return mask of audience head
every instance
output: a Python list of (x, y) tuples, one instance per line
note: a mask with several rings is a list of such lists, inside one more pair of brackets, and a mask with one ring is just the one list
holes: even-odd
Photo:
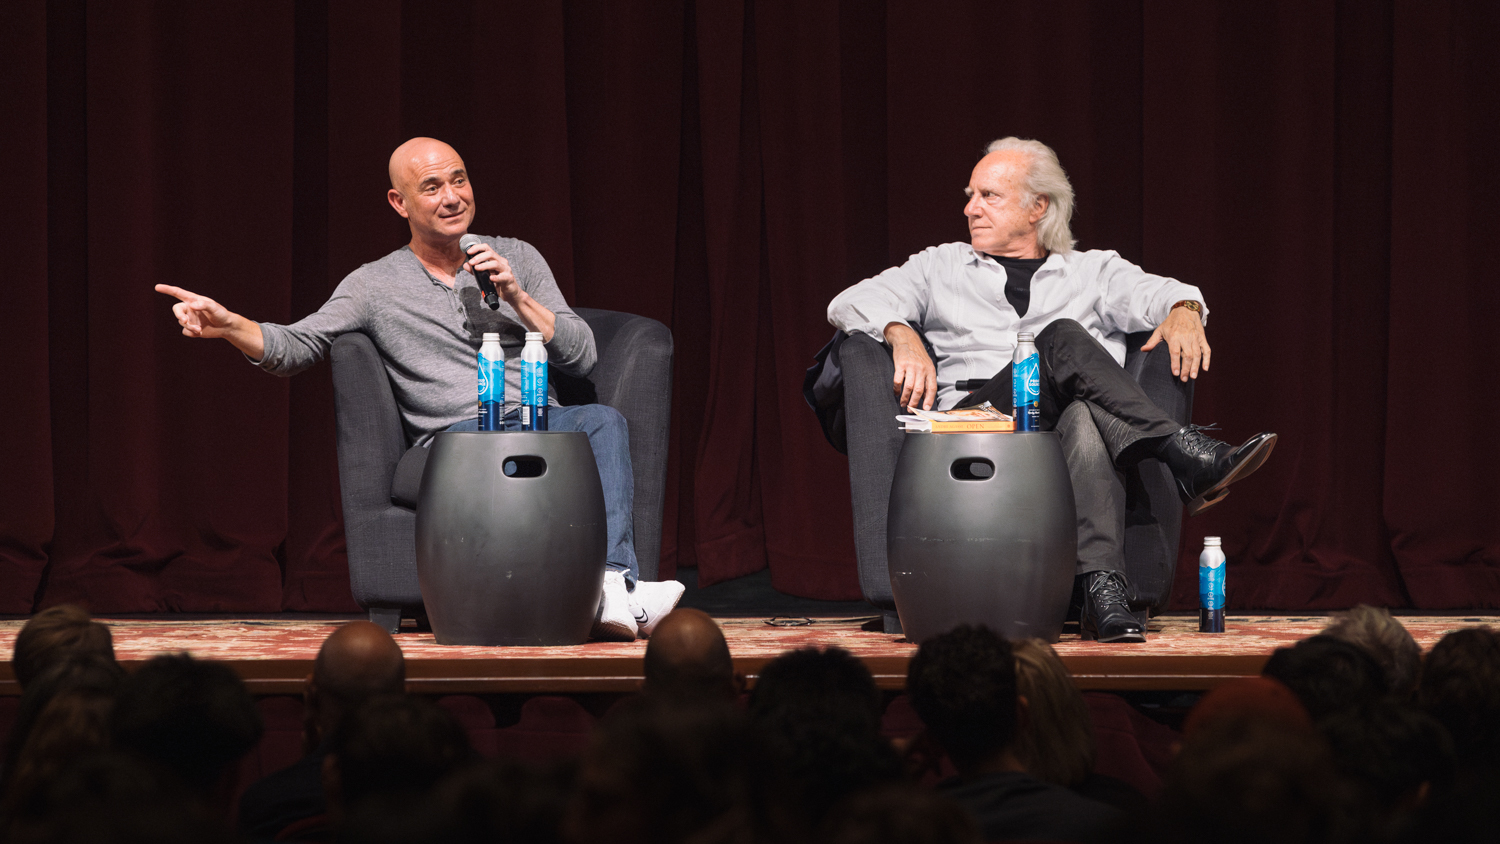
[(379, 626), (367, 621), (352, 621), (338, 628), (324, 641), (315, 660), (313, 673), (307, 683), (306, 697), (312, 725), (323, 740), (331, 736), (345, 715), (374, 695), (403, 693), (405, 684), (404, 656), (392, 636)]
[(63, 657), (26, 687), (6, 747), (6, 761), (2, 779), (6, 803), (11, 804), (40, 787), (74, 761), (109, 746), (109, 720), (116, 693), (124, 674), (117, 662), (95, 654), (75, 653)]
[(1316, 635), (1300, 641), (1294, 645), (1275, 650), (1263, 669), (1263, 675), (1276, 679), (1288, 687), (1296, 695), (1315, 722), (1337, 711), (1372, 703), (1386, 695), (1388, 687), (1384, 674), (1376, 660), (1362, 648), (1341, 639), (1326, 635)]
[(816, 840), (833, 844), (978, 844), (983, 840), (972, 816), (957, 802), (931, 789), (908, 783), (892, 783), (854, 795), (831, 812)]
[(782, 784), (779, 771), (768, 760), (764, 738), (746, 714), (727, 703), (715, 705), (642, 695), (613, 710), (601, 723), (583, 757), (566, 822), (567, 839), (584, 844), (605, 841), (621, 844), (723, 840), (728, 839), (773, 840), (779, 802), (771, 796)]
[(901, 777), (901, 764), (890, 742), (880, 734), (884, 698), (869, 671), (861, 661), (841, 648), (807, 648), (784, 653), (761, 669), (749, 708), (780, 758), (780, 764), (794, 792), (796, 808), (808, 828), (814, 828), (826, 811), (851, 793)]
[(122, 681), (111, 719), (111, 730), (116, 747), (139, 754), (178, 776), (188, 788), (211, 800), (227, 802), (235, 764), (257, 744), (263, 730), (259, 714), (241, 679), (226, 664), (198, 660), (183, 654), (156, 656)]
[(1154, 808), (1155, 818), (1141, 826), (1152, 830), (1151, 840), (1172, 844), (1187, 844), (1210, 838), (1218, 844), (1274, 842), (1330, 844), (1369, 840), (1364, 836), (1366, 810), (1337, 773), (1325, 743), (1315, 731), (1265, 719), (1241, 718), (1215, 721), (1186, 737)]
[(27, 621), (15, 639), (12, 662), (15, 679), (23, 689), (51, 665), (67, 654), (77, 653), (94, 654), (110, 660), (114, 659), (111, 634), (107, 626), (93, 620), (83, 608), (70, 604), (63, 604), (40, 611)]
[(1416, 690), (1422, 659), (1421, 648), (1409, 632), (1387, 609), (1360, 605), (1347, 612), (1334, 614), (1333, 621), (1321, 632), (1361, 647), (1370, 654), (1381, 667), (1389, 686), (1389, 691), (1400, 699), (1409, 700)]
[(8, 829), (0, 829), (0, 839), (13, 844), (70, 844), (75, 841), (96, 844), (208, 844), (237, 841), (221, 818), (214, 818), (199, 798), (188, 792), (178, 778), (138, 756), (116, 752), (99, 752), (84, 757), (60, 770), (57, 776), (39, 785), (33, 796), (8, 816)]
[(735, 699), (741, 690), (724, 635), (716, 622), (704, 612), (690, 608), (679, 608), (668, 614), (657, 626), (648, 642), (644, 658), (644, 691), (648, 694), (687, 699)]
[(1091, 717), (1088, 706), (1069, 673), (1051, 646), (1039, 639), (1030, 638), (1015, 642), (1013, 646), (1018, 696), (1027, 700), (1027, 720), (1017, 733), (1014, 748), (1017, 758), (1034, 778), (1071, 788), (1081, 784), (1093, 770), (1095, 749)]
[(448, 842), (510, 841), (532, 844), (555, 844), (562, 841), (562, 828), (567, 812), (575, 771), (572, 765), (533, 765), (516, 759), (500, 759), (469, 767), (448, 778), (439, 786), (435, 798), (436, 813), (440, 819), (438, 840)]
[(1497, 773), (1497, 756), (1500, 752), (1500, 633), (1489, 627), (1475, 627), (1458, 630), (1445, 635), (1429, 652), (1424, 663), (1418, 694), (1420, 706), (1445, 726), (1454, 740), (1460, 766), (1467, 772), (1487, 771), (1492, 774)]
[(325, 789), (331, 814), (344, 818), (366, 810), (378, 810), (381, 804), (409, 803), (426, 796), (441, 779), (476, 760), (467, 733), (453, 715), (424, 698), (402, 695), (384, 695), (370, 698), (346, 715), (332, 739), (329, 757), (324, 765)]
[(1305, 731), (1312, 727), (1312, 719), (1296, 695), (1280, 681), (1267, 677), (1251, 677), (1226, 682), (1204, 695), (1189, 713), (1183, 724), (1183, 737), (1189, 737), (1205, 727), (1220, 722), (1247, 719), (1261, 720)]
[(1455, 764), (1453, 744), (1446, 730), (1436, 720), (1405, 703), (1388, 700), (1333, 715), (1320, 723), (1319, 730), (1328, 742), (1337, 768), (1353, 783), (1365, 791), (1368, 803), (1382, 815), (1395, 820), (1414, 814), (1434, 791), (1444, 791), (1451, 785)]
[(1016, 737), (1018, 696), (1015, 657), (1010, 643), (985, 627), (963, 625), (924, 642), (908, 666), (907, 691), (913, 707), (926, 725), (928, 733), (947, 753), (961, 772), (989, 763), (1011, 749)]

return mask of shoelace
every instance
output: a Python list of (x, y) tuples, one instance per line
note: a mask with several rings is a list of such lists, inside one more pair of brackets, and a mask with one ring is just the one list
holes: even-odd
[(1089, 590), (1101, 607), (1113, 604), (1127, 604), (1127, 599), (1123, 578), (1117, 573), (1112, 572), (1103, 576), (1095, 578)]
[(1215, 422), (1204, 426), (1189, 424), (1181, 430), (1180, 446), (1183, 452), (1196, 456), (1212, 456), (1220, 442), (1200, 432), (1219, 430)]

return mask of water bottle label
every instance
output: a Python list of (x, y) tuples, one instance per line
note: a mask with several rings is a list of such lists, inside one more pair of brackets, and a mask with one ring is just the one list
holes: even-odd
[(1021, 360), (1012, 364), (1013, 386), (1013, 404), (1016, 420), (1016, 431), (1035, 431), (1040, 429), (1039, 386), (1039, 357), (1035, 353)]
[(1220, 561), (1217, 565), (1199, 565), (1199, 575), (1200, 605), (1203, 609), (1212, 610), (1223, 609), (1225, 604), (1225, 565)]
[(547, 363), (543, 361), (527, 361), (523, 360), (521, 366), (522, 383), (521, 398), (524, 407), (523, 418), (523, 430), (546, 430), (546, 422), (545, 409), (548, 403), (547, 384)]
[(481, 354), (478, 359), (478, 394), (480, 402), (496, 402), (503, 403), (504, 383), (504, 359), (494, 360)]
[(504, 386), (504, 358), (492, 359), (481, 353), (478, 357), (478, 365), (477, 378), (479, 403), (477, 421), (479, 430), (489, 431), (502, 429)]

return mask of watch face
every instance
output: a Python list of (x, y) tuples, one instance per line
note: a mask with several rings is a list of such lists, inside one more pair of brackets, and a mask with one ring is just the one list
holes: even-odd
[(1201, 313), (1201, 305), (1197, 301), (1189, 300), (1185, 300), (1176, 303), (1171, 307), (1175, 309), (1181, 307), (1186, 308), (1195, 312)]

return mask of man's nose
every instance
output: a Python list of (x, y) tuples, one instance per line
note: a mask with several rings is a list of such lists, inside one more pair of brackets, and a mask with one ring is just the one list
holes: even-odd
[(979, 205), (980, 199), (977, 194), (970, 197), (964, 207), (964, 214), (968, 217), (976, 217), (980, 215)]

